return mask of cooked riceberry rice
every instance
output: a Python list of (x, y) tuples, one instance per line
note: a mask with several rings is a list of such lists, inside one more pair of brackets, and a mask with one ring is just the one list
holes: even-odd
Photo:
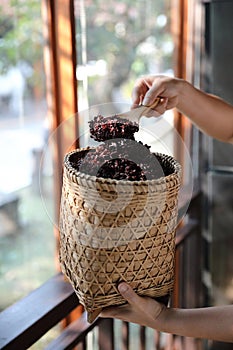
[(127, 119), (120, 118), (116, 115), (105, 117), (99, 114), (92, 119), (89, 123), (90, 133), (92, 138), (97, 141), (105, 141), (109, 139), (122, 138), (134, 140), (134, 132), (138, 132), (139, 128), (138, 124)]

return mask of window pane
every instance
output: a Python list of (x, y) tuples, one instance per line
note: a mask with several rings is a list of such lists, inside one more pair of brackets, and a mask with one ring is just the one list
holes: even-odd
[(233, 297), (233, 257), (232, 253), (233, 239), (233, 234), (232, 230), (233, 222), (232, 209), (233, 211), (232, 192), (231, 190), (233, 181), (233, 176), (230, 174), (214, 174), (210, 177), (211, 185), (210, 200), (211, 200), (210, 223), (210, 228), (212, 235), (211, 254), (210, 265), (213, 285), (212, 295), (214, 305), (232, 303)]
[[(0, 308), (3, 309), (36, 288), (55, 272), (54, 255), (55, 250), (51, 214), (53, 206), (51, 153), (46, 146), (48, 138), (47, 112), (44, 69), (43, 64), (43, 40), (40, 2), (36, 0), (24, 1), (2, 1), (0, 7), (0, 50), (1, 54), (0, 69), (0, 162), (1, 166), (0, 177), (0, 282), (1, 297)], [(43, 158), (45, 148), (47, 152)]]
[[(96, 105), (110, 103), (109, 114), (126, 111), (130, 108), (132, 87), (139, 75), (163, 73), (173, 75), (173, 40), (170, 25), (170, 0), (150, 1), (137, 0), (111, 1), (100, 0), (96, 1), (86, 0), (75, 0), (76, 20), (76, 35), (78, 58), (77, 72), (79, 112)], [(166, 138), (165, 143), (172, 146), (172, 136), (168, 134), (172, 126), (168, 122), (164, 132)], [(154, 122), (154, 118), (142, 121), (146, 128), (150, 128)], [(171, 112), (167, 112), (166, 115), (170, 123), (172, 119)], [(148, 135), (141, 135), (141, 139), (148, 139)], [(163, 151), (159, 147), (157, 151)], [(152, 139), (151, 144), (156, 140)]]

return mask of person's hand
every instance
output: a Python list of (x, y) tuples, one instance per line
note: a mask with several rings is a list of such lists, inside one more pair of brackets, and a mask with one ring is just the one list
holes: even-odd
[(157, 97), (160, 97), (160, 103), (153, 109), (157, 112), (161, 114), (167, 110), (178, 106), (179, 100), (179, 96), (181, 93), (183, 80), (166, 76), (158, 75), (152, 75), (139, 78), (136, 82), (132, 92), (132, 109), (136, 108), (142, 104), (146, 106), (152, 106), (155, 101)]
[(129, 285), (123, 282), (118, 285), (119, 292), (128, 303), (124, 305), (106, 308), (101, 312), (100, 317), (113, 318), (117, 318), (121, 320), (134, 323), (168, 333), (175, 334), (187, 337), (211, 339), (213, 340), (227, 342), (233, 342), (233, 335), (232, 331), (233, 327), (233, 305), (187, 309), (182, 309), (168, 308), (164, 305), (157, 302), (153, 299), (148, 297), (141, 297), (137, 295)]
[(128, 303), (120, 306), (110, 307), (106, 308), (101, 312), (100, 317), (115, 318), (125, 321), (135, 323), (153, 328), (157, 328), (158, 324), (158, 319), (161, 314), (166, 310), (166, 306), (157, 302), (153, 299), (148, 297), (142, 297), (138, 296), (128, 284), (124, 282), (119, 284), (118, 289), (123, 297)]

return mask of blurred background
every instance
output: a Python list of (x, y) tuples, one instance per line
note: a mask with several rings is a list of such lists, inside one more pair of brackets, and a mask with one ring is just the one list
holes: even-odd
[[(55, 175), (57, 170), (56, 153), (49, 141), (56, 124), (51, 117), (50, 95), (47, 87), (53, 79), (49, 76), (45, 52), (49, 42), (45, 32), (49, 24), (44, 19), (42, 2), (36, 0), (1, 0), (0, 5), (0, 294), (0, 311), (41, 285), (57, 272), (57, 237), (53, 227), (56, 220), (58, 179)], [(76, 0), (71, 2), (74, 10), (75, 42), (76, 53), (75, 82), (77, 86), (77, 109), (80, 113), (98, 104), (110, 103), (113, 111), (120, 112), (121, 105), (130, 105), (132, 88), (136, 79), (142, 74), (163, 74), (184, 77), (206, 91), (217, 94), (233, 104), (232, 50), (233, 6), (232, 1), (178, 1), (183, 10), (188, 3), (193, 11), (188, 9), (188, 17), (181, 10), (179, 18), (173, 15), (178, 2), (174, 0), (120, 0)], [(232, 147), (203, 135), (190, 126), (184, 116), (183, 137), (191, 156), (195, 180), (201, 181), (201, 188), (204, 195), (202, 213), (199, 219), (202, 242), (198, 252), (201, 256), (201, 265), (193, 268), (200, 271), (200, 281), (202, 285), (200, 296), (204, 305), (217, 305), (233, 303), (233, 257), (232, 253), (233, 235), (233, 205), (232, 184), (233, 166)], [(166, 126), (159, 135), (172, 152), (174, 142), (172, 130), (175, 123), (174, 111), (165, 113)], [(59, 56), (65, 55), (66, 43), (69, 39), (67, 18), (60, 13), (64, 43)], [(191, 258), (197, 253), (191, 244), (185, 257), (188, 268), (192, 269)], [(177, 22), (180, 28), (187, 28), (188, 35), (180, 39), (176, 29)], [(206, 349), (225, 349), (223, 345), (204, 344)], [(146, 120), (146, 128), (153, 128), (153, 121)], [(186, 306), (190, 302), (183, 297), (180, 304)], [(181, 54), (177, 55), (177, 41), (182, 40), (179, 50)], [(64, 105), (70, 97), (67, 92), (67, 99), (60, 101)], [(35, 349), (43, 348), (43, 344), (35, 345)], [(185, 279), (193, 277), (184, 273)], [(186, 295), (184, 289), (179, 297)]]

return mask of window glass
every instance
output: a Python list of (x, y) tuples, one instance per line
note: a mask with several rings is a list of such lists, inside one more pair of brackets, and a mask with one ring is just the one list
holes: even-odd
[(210, 188), (209, 199), (210, 203), (209, 222), (209, 228), (212, 240), (211, 239), (210, 252), (210, 267), (212, 278), (213, 287), (212, 290), (212, 301), (215, 305), (228, 304), (232, 303), (233, 297), (233, 258), (232, 254), (233, 238), (233, 234), (232, 230), (233, 220), (232, 212), (233, 208), (232, 193), (228, 188), (232, 188), (233, 178), (232, 173), (227, 171), (223, 172), (220, 171), (209, 175)]
[(47, 112), (44, 69), (43, 62), (43, 40), (40, 2), (36, 0), (18, 1), (2, 1), (0, 5), (0, 145), (0, 267), (0, 287), (1, 293), (0, 308), (3, 309), (36, 288), (55, 272), (54, 261), (55, 243), (52, 226), (52, 220), (45, 209), (44, 200), (52, 213), (53, 203), (51, 153), (47, 151), (44, 159), (43, 154), (48, 138)]
[[(76, 38), (78, 57), (77, 71), (79, 111), (85, 110), (95, 105), (111, 104), (108, 113), (112, 114), (126, 111), (130, 108), (132, 87), (139, 76), (146, 74), (160, 74), (173, 75), (173, 54), (174, 42), (171, 34), (170, 1), (137, 0), (111, 1), (99, 0), (75, 0), (76, 22)], [(172, 148), (172, 135), (167, 135), (172, 125), (167, 124), (161, 131), (166, 140), (168, 148)], [(150, 128), (154, 120), (144, 120), (146, 127)], [(171, 112), (165, 112), (168, 120), (172, 120)], [(148, 140), (148, 135), (144, 134), (140, 137)], [(151, 144), (156, 140), (150, 140)], [(160, 151), (159, 145), (156, 150)]]

